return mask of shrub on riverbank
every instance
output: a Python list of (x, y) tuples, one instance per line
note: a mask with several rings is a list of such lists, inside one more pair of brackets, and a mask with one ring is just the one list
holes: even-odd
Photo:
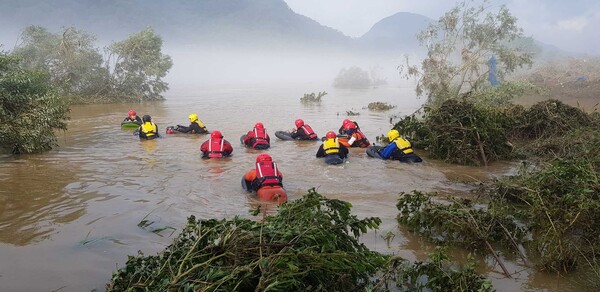
[[(430, 152), (432, 157), (452, 163), (470, 165), (486, 165), (489, 161), (510, 159), (516, 157), (523, 157), (523, 154), (531, 154), (544, 150), (541, 148), (533, 148), (529, 145), (544, 143), (549, 146), (567, 135), (573, 135), (579, 129), (587, 127), (597, 127), (596, 119), (587, 113), (556, 100), (549, 100), (538, 103), (528, 109), (517, 105), (507, 104), (500, 106), (491, 106), (464, 99), (460, 101), (454, 100), (445, 101), (439, 108), (426, 108), (423, 114), (420, 118), (413, 115), (405, 117), (395, 124), (394, 128), (398, 130), (412, 142), (414, 148), (426, 149)], [(563, 145), (572, 145), (566, 141)]]
[[(453, 244), (472, 250), (483, 249), (486, 245), (490, 254), (496, 253), (485, 241), (492, 245), (502, 243), (502, 250), (506, 252), (519, 253), (525, 263), (531, 262), (540, 270), (556, 273), (566, 273), (574, 271), (589, 270), (594, 283), (600, 282), (600, 215), (598, 211), (600, 207), (600, 130), (596, 126), (579, 127), (561, 136), (556, 128), (539, 132), (537, 136), (559, 135), (537, 140), (528, 150), (541, 158), (538, 164), (524, 169), (516, 176), (505, 178), (479, 189), (476, 200), (466, 203), (456, 198), (447, 198), (445, 203), (433, 199), (434, 195), (421, 193), (405, 194), (400, 197), (398, 205), (400, 211), (398, 222), (409, 227), (414, 231), (439, 244)], [(522, 247), (526, 252), (519, 252)]]

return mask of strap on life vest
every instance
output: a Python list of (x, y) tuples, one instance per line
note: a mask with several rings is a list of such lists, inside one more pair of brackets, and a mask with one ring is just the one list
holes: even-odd
[(208, 156), (212, 158), (215, 157), (222, 157), (224, 153), (223, 151), (224, 147), (224, 139), (221, 139), (220, 143), (220, 147), (219, 150), (213, 150), (212, 146), (213, 144), (213, 139), (211, 138), (210, 137), (208, 151)]
[(277, 164), (273, 162), (271, 162), (272, 167), (273, 171), (273, 174), (269, 174), (265, 175), (262, 168), (262, 164), (259, 162), (256, 163), (257, 177), (257, 182), (256, 189), (258, 189), (264, 186), (282, 186), (282, 178), (278, 175), (278, 171)]
[(311, 127), (307, 125), (303, 125), (301, 128), (304, 130), (305, 134), (309, 136), (312, 139), (316, 138), (316, 135)]

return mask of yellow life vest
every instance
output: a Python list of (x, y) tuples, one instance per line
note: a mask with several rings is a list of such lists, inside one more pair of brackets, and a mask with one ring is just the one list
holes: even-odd
[(340, 144), (339, 143), (337, 138), (333, 139), (330, 138), (330, 139), (325, 140), (323, 145), (323, 149), (326, 155), (339, 153)]
[(145, 134), (147, 136), (145, 137), (150, 137), (156, 135), (157, 131), (157, 126), (152, 122), (146, 122), (141, 125), (141, 132)]
[(393, 142), (397, 144), (396, 145), (400, 151), (401, 151), (405, 154), (409, 154), (414, 152), (413, 151), (410, 142), (401, 137), (397, 137)]
[(205, 129), (206, 128), (204, 123), (200, 120), (195, 120), (194, 122), (198, 124), (201, 129)]

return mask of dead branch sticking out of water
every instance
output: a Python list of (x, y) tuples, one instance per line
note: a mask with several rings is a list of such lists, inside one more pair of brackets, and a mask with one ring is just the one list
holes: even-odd
[(307, 94), (305, 92), (304, 96), (299, 100), (303, 103), (320, 103), (322, 99), (323, 96), (327, 95), (327, 92), (323, 91), (324, 92), (318, 92), (318, 94), (313, 93)]

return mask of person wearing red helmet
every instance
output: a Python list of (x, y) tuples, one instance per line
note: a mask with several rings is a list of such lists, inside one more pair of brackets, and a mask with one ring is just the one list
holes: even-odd
[(203, 143), (200, 148), (203, 153), (203, 158), (220, 158), (230, 156), (233, 151), (233, 147), (229, 142), (224, 139), (220, 131), (215, 130), (211, 134), (211, 138)]
[(243, 138), (243, 143), (247, 146), (256, 149), (262, 150), (266, 149), (270, 147), (270, 138), (262, 122), (257, 122), (252, 130), (247, 133)]
[(293, 139), (306, 140), (317, 140), (318, 136), (317, 135), (309, 125), (304, 123), (305, 122), (301, 119), (296, 119), (295, 124), (296, 128), (295, 129), (290, 135)]
[(140, 125), (143, 123), (142, 120), (137, 114), (135, 110), (131, 109), (130, 111), (129, 109), (128, 115), (123, 121), (122, 123), (134, 123)]
[(326, 139), (317, 151), (316, 156), (318, 158), (324, 157), (327, 164), (339, 164), (343, 163), (348, 154), (348, 149), (340, 142), (336, 136), (335, 132), (329, 131), (326, 135)]
[(254, 170), (253, 168), (244, 175), (242, 183), (242, 187), (249, 192), (256, 191), (258, 197), (263, 200), (274, 201), (281, 203), (287, 201), (287, 195), (283, 187), (282, 180), (283, 182), (283, 175), (279, 170), (276, 163), (272, 159), (270, 155), (264, 153), (257, 156)]
[(350, 124), (354, 124), (356, 127), (356, 129), (360, 130), (360, 127), (359, 127), (357, 122), (349, 119), (344, 119), (342, 123), (342, 126), (339, 128), (338, 133), (341, 135), (346, 135), (346, 130), (347, 132), (348, 128), (347, 126)]
[(340, 141), (344, 146), (349, 147), (358, 147), (365, 148), (371, 145), (370, 144), (370, 143), (362, 131), (359, 130), (354, 123), (350, 122), (345, 125), (347, 129), (345, 133), (349, 136), (347, 140), (340, 140)]

